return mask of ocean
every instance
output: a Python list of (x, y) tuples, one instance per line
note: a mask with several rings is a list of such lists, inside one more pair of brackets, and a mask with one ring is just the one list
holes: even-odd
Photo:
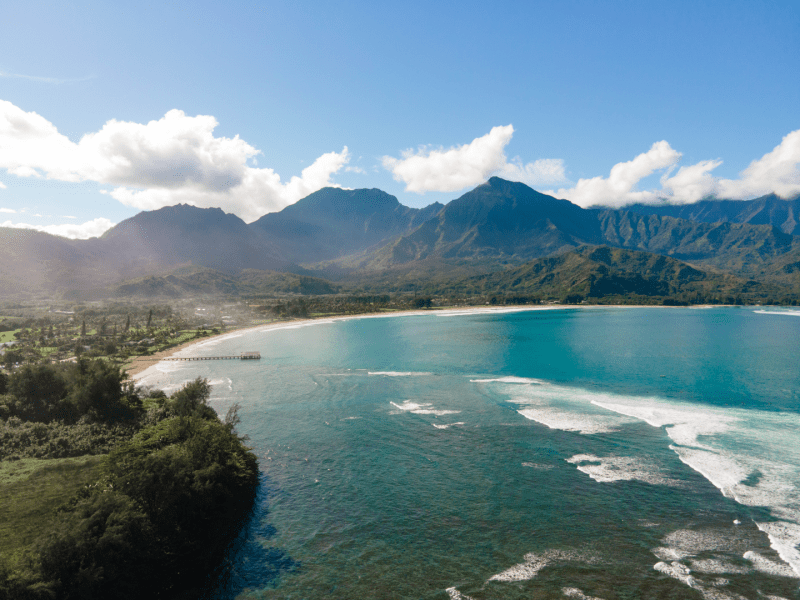
[(259, 458), (262, 474), (255, 511), (231, 554), (223, 576), (209, 588), (209, 598), (473, 599), (564, 598), (613, 600), (626, 598), (800, 599), (800, 310), (768, 308), (561, 308), (546, 310), (457, 311), (293, 323), (267, 330), (234, 333), (185, 349), (183, 355), (217, 355), (259, 350), (261, 361), (162, 362), (139, 375), (138, 383), (172, 390), (201, 375), (213, 383), (212, 406), (222, 414), (235, 402), (241, 404), (239, 429)]

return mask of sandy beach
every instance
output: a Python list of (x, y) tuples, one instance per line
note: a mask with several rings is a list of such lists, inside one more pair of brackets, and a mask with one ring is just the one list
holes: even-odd
[[(196, 345), (203, 344), (211, 340), (233, 336), (237, 337), (245, 333), (297, 327), (348, 320), (405, 316), (418, 316), (436, 314), (440, 316), (456, 316), (468, 314), (484, 313), (488, 314), (550, 310), (618, 308), (641, 308), (646, 306), (634, 305), (559, 305), (505, 306), (471, 306), (440, 308), (417, 310), (404, 310), (387, 312), (287, 320), (233, 330), (189, 341), (146, 357), (136, 357), (126, 370), (130, 379), (135, 379), (146, 370), (159, 362)], [(711, 308), (711, 305), (698, 305), (690, 308)], [(675, 308), (668, 306), (657, 306), (649, 305), (648, 308)]]
[(558, 306), (502, 307), (458, 307), (438, 309), (416, 310), (410, 310), (337, 316), (287, 320), (233, 330), (192, 340), (153, 354), (149, 356), (135, 357), (126, 369), (129, 379), (135, 379), (146, 370), (161, 361), (177, 354), (194, 346), (216, 339), (240, 335), (251, 332), (288, 328), (346, 320), (373, 318), (381, 318), (401, 316), (428, 315), (434, 313), (455, 316), (461, 314), (480, 312), (494, 313), (499, 312), (513, 312), (531, 310), (545, 310), (566, 307)]

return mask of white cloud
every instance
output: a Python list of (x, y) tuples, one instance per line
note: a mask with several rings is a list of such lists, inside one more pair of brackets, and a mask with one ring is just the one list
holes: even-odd
[(563, 162), (557, 159), (542, 159), (524, 165), (518, 156), (509, 163), (504, 152), (505, 147), (510, 141), (514, 132), (513, 125), (493, 127), (489, 133), (466, 144), (445, 149), (432, 149), (428, 147), (404, 151), (401, 159), (385, 155), (382, 160), (383, 166), (393, 174), (395, 180), (405, 182), (407, 192), (425, 193), (429, 191), (450, 192), (481, 184), (493, 175), (524, 182), (530, 185), (552, 184), (565, 181)]
[(9, 221), (0, 223), (0, 227), (5, 227), (21, 229), (30, 229), (44, 232), (55, 235), (73, 239), (86, 239), (99, 236), (116, 224), (107, 219), (103, 218), (97, 218), (81, 224), (43, 225), (34, 225), (23, 223), (13, 223)]
[(800, 193), (800, 129), (786, 135), (779, 145), (759, 159), (754, 161), (740, 173), (741, 178), (737, 180), (731, 180), (723, 179), (719, 181), (719, 196), (726, 197), (744, 198), (767, 194), (773, 192), (779, 196), (787, 198)]
[[(682, 153), (673, 150), (666, 141), (656, 142), (649, 151), (628, 162), (619, 163), (612, 168), (608, 178), (599, 177), (579, 180), (575, 186), (547, 192), (562, 198), (566, 198), (583, 207), (598, 205), (617, 207), (637, 202), (648, 203), (664, 201), (681, 204), (692, 203), (709, 196), (737, 200), (744, 200), (772, 193), (787, 199), (800, 193), (800, 129), (786, 135), (779, 145), (743, 170), (738, 179), (723, 179), (714, 177), (712, 171), (722, 164), (722, 160), (718, 159), (700, 161), (694, 165), (682, 166), (672, 175), (673, 170), (680, 159)], [(660, 179), (661, 189), (638, 190), (637, 185), (642, 179), (662, 169), (668, 169)]]
[(0, 182), (0, 189), (7, 189), (7, 186), (2, 182)]
[(5, 213), (16, 214), (17, 211), (13, 209), (5, 208), (0, 208), (0, 213)]
[(580, 179), (574, 187), (569, 189), (560, 189), (556, 192), (549, 192), (559, 197), (566, 198), (583, 207), (600, 204), (610, 206), (617, 206), (634, 202), (650, 202), (658, 198), (653, 191), (636, 191), (635, 187), (638, 182), (658, 170), (672, 166), (680, 160), (681, 154), (673, 149), (665, 140), (653, 144), (649, 151), (639, 155), (630, 161), (616, 164), (612, 169), (608, 178), (596, 177), (589, 179)]
[(214, 117), (202, 115), (191, 117), (179, 110), (171, 110), (161, 119), (144, 124), (110, 120), (97, 132), (85, 134), (77, 144), (59, 133), (54, 125), (36, 113), (24, 111), (9, 102), (0, 100), (0, 167), (19, 177), (44, 177), (68, 182), (91, 181), (116, 186), (107, 193), (125, 204), (142, 209), (153, 209), (182, 202), (203, 207), (218, 206), (247, 220), (253, 220), (268, 212), (278, 210), (323, 187), (337, 185), (330, 180), (350, 159), (348, 148), (322, 155), (311, 165), (285, 183), (272, 169), (247, 166), (261, 152), (238, 137), (215, 137), (213, 132), (218, 123)]

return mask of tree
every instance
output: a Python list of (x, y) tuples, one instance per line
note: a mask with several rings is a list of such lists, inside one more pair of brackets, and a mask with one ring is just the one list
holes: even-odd
[(131, 323), (130, 319), (130, 315), (127, 315), (126, 323), (124, 329), (125, 332), (128, 332), (130, 328)]
[(81, 332), (80, 334), (82, 338), (86, 336), (86, 323), (85, 319), (83, 319), (81, 328)]
[(148, 518), (130, 497), (110, 489), (80, 499), (69, 511), (63, 512), (55, 529), (38, 543), (39, 557), (43, 579), (55, 589), (57, 597), (90, 599), (115, 598), (138, 598), (153, 581), (142, 581), (141, 574), (150, 570), (155, 566), (158, 548), (153, 537), (151, 524)]
[(8, 386), (8, 391), (16, 400), (13, 410), (16, 416), (29, 421), (47, 422), (55, 418), (65, 419), (70, 416), (70, 409), (64, 402), (69, 390), (68, 385), (61, 371), (52, 365), (40, 364), (36, 365), (26, 365), (14, 372), (10, 378)]
[(151, 324), (153, 313), (152, 307), (149, 311), (148, 317), (147, 320), (147, 325), (146, 325), (148, 329), (151, 327)]
[(80, 361), (78, 367), (77, 380), (70, 395), (69, 400), (78, 415), (89, 415), (97, 419), (108, 422), (114, 422), (126, 420), (133, 417), (138, 399), (134, 396), (126, 397), (126, 392), (122, 384), (124, 377), (118, 367), (102, 360)]

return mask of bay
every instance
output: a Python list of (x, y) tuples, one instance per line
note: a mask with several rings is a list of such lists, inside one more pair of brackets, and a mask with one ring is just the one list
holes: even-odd
[(142, 374), (139, 383), (173, 389), (200, 375), (213, 383), (212, 406), (223, 414), (234, 401), (241, 405), (241, 430), (260, 459), (262, 480), (256, 509), (230, 559), (230, 569), (209, 596), (216, 598), (753, 598), (798, 598), (800, 567), (800, 354), (800, 311), (747, 308), (595, 308), (478, 312), (435, 312), (419, 315), (306, 322), (217, 338), (183, 351), (196, 356), (261, 351), (261, 361), (164, 362)]

